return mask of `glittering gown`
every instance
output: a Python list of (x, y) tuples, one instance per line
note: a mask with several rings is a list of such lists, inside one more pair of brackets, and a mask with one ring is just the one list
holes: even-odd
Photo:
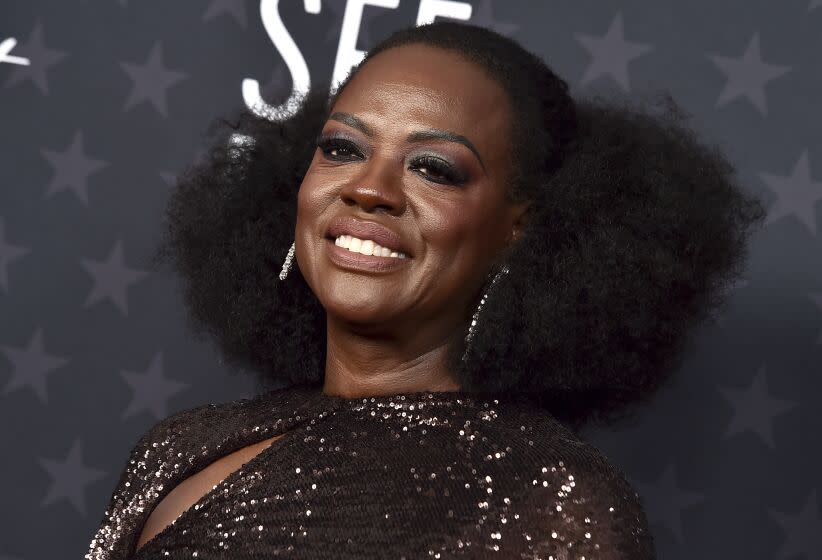
[[(655, 557), (641, 501), (622, 473), (591, 445), (583, 442), (551, 416), (517, 398), (478, 397), (466, 392), (428, 392), (350, 399), (323, 394), (320, 386), (297, 385), (226, 403), (208, 404), (173, 414), (148, 430), (134, 446), (86, 555), (86, 560), (330, 558), (353, 559), (443, 559), (450, 558), (647, 560)], [(281, 433), (286, 434), (229, 475), (135, 553), (137, 539), (153, 507), (178, 484), (226, 454)]]

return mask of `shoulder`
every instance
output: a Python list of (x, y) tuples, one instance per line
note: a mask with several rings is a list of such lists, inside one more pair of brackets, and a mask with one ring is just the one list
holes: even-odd
[(140, 449), (148, 447), (156, 447), (162, 443), (179, 442), (188, 438), (197, 439), (215, 433), (218, 428), (225, 428), (238, 422), (245, 411), (249, 411), (260, 405), (264, 401), (274, 406), (280, 401), (285, 399), (289, 393), (289, 388), (282, 388), (263, 393), (250, 397), (221, 402), (208, 402), (177, 411), (164, 418), (147, 428), (137, 441), (134, 449)]
[(223, 416), (226, 410), (237, 405), (235, 401), (221, 403), (206, 403), (177, 411), (149, 426), (138, 439), (132, 452), (141, 450), (150, 447), (156, 448), (159, 443), (170, 438), (177, 439), (182, 435), (202, 425), (216, 415)]
[(152, 425), (144, 431), (132, 446), (118, 479), (109, 499), (98, 530), (90, 545), (91, 554), (86, 557), (99, 557), (93, 555), (97, 550), (100, 557), (108, 557), (103, 551), (115, 550), (120, 540), (132, 534), (133, 524), (142, 519), (145, 504), (151, 504), (162, 492), (164, 485), (182, 469), (188, 468), (200, 454), (202, 445), (220, 434), (219, 426), (239, 416), (238, 412), (255, 401), (255, 399), (243, 399), (222, 403), (206, 403), (175, 412)]
[(148, 491), (159, 479), (180, 468), (186, 468), (199, 457), (203, 449), (215, 445), (243, 419), (246, 411), (261, 399), (262, 395), (254, 397), (216, 403), (212, 402), (201, 404), (177, 411), (149, 426), (133, 443), (115, 489), (115, 493), (124, 496)]
[(262, 416), (271, 417), (274, 411), (294, 411), (307, 404), (311, 389), (298, 385), (279, 388), (263, 392), (251, 397), (221, 402), (209, 402), (177, 411), (157, 422), (145, 430), (132, 448), (132, 454), (145, 454), (148, 450), (156, 456), (162, 455), (162, 448), (179, 453), (183, 447), (197, 446), (225, 436), (234, 429), (239, 429), (251, 419)]
[(609, 560), (649, 560), (654, 558), (653, 543), (641, 499), (623, 471), (614, 464), (595, 446), (583, 440), (545, 411), (524, 408), (516, 412), (516, 428), (520, 435), (518, 446), (526, 457), (518, 471), (525, 488), (520, 510), (523, 525), (544, 553), (557, 555), (558, 550), (575, 551), (570, 557), (591, 557)]

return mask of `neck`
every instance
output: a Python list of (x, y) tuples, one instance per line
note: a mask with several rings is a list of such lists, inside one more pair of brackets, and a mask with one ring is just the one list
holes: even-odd
[(323, 393), (348, 398), (388, 395), (407, 392), (440, 391), (457, 391), (461, 387), (447, 367), (447, 354), (450, 342), (448, 335), (427, 332), (423, 329), (417, 329), (416, 336), (376, 334), (359, 332), (329, 317), (327, 321), (327, 348)]

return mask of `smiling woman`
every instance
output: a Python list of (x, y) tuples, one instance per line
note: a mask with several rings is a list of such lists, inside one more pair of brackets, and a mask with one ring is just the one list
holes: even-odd
[(173, 415), (153, 427), (135, 446), (86, 559), (165, 558), (428, 558), (433, 557), (646, 560), (655, 556), (640, 499), (622, 472), (572, 430), (586, 423), (615, 421), (649, 398), (673, 370), (691, 330), (715, 309), (744, 263), (747, 234), (765, 216), (762, 204), (733, 181), (733, 169), (717, 149), (699, 144), (670, 99), (659, 116), (613, 102), (571, 99), (566, 84), (539, 59), (509, 39), (482, 28), (445, 22), (399, 31), (374, 48), (333, 93), (320, 87), (306, 95), (297, 113), (272, 123), (244, 110), (235, 123), (223, 120), (208, 159), (183, 173), (168, 206), (166, 235), (157, 261), (170, 260), (185, 282), (185, 300), (196, 333), (210, 332), (229, 364), (255, 371), (268, 389), (253, 399), (203, 406)]
[[(460, 385), (447, 362), (448, 349), (460, 349), (455, 342), (493, 264), (521, 228), (526, 205), (509, 203), (505, 198), (511, 171), (509, 130), (513, 114), (505, 92), (483, 69), (456, 52), (415, 42), (389, 49), (371, 58), (339, 90), (333, 102), (333, 110), (320, 132), (319, 147), (302, 181), (297, 200), (295, 247), (300, 273), (326, 313), (328, 346), (324, 380), (324, 391), (349, 397), (399, 391), (456, 388)], [(408, 258), (403, 262), (376, 260), (361, 254), (374, 248), (368, 241), (384, 246), (387, 239)], [(352, 235), (351, 245), (340, 250), (328, 240), (329, 235)], [(330, 232), (329, 224), (343, 218), (346, 225)]]

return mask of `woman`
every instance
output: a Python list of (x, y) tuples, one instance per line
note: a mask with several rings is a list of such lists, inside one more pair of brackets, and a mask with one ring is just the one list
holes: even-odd
[(182, 176), (168, 208), (168, 236), (157, 257), (172, 259), (186, 282), (185, 298), (198, 332), (208, 328), (230, 363), (257, 371), (266, 383), (286, 383), (251, 399), (205, 405), (175, 414), (154, 426), (137, 442), (85, 558), (464, 558), (649, 559), (655, 556), (640, 499), (618, 468), (573, 432), (585, 422), (613, 422), (650, 396), (674, 366), (689, 332), (716, 307), (744, 261), (746, 234), (765, 212), (732, 181), (733, 169), (718, 151), (699, 145), (673, 109), (658, 118), (623, 107), (571, 100), (565, 83), (540, 60), (509, 39), (475, 26), (442, 22), (397, 32), (371, 51), (329, 99), (328, 91), (312, 91), (294, 116), (271, 122), (247, 112), (221, 136), (207, 160)]

